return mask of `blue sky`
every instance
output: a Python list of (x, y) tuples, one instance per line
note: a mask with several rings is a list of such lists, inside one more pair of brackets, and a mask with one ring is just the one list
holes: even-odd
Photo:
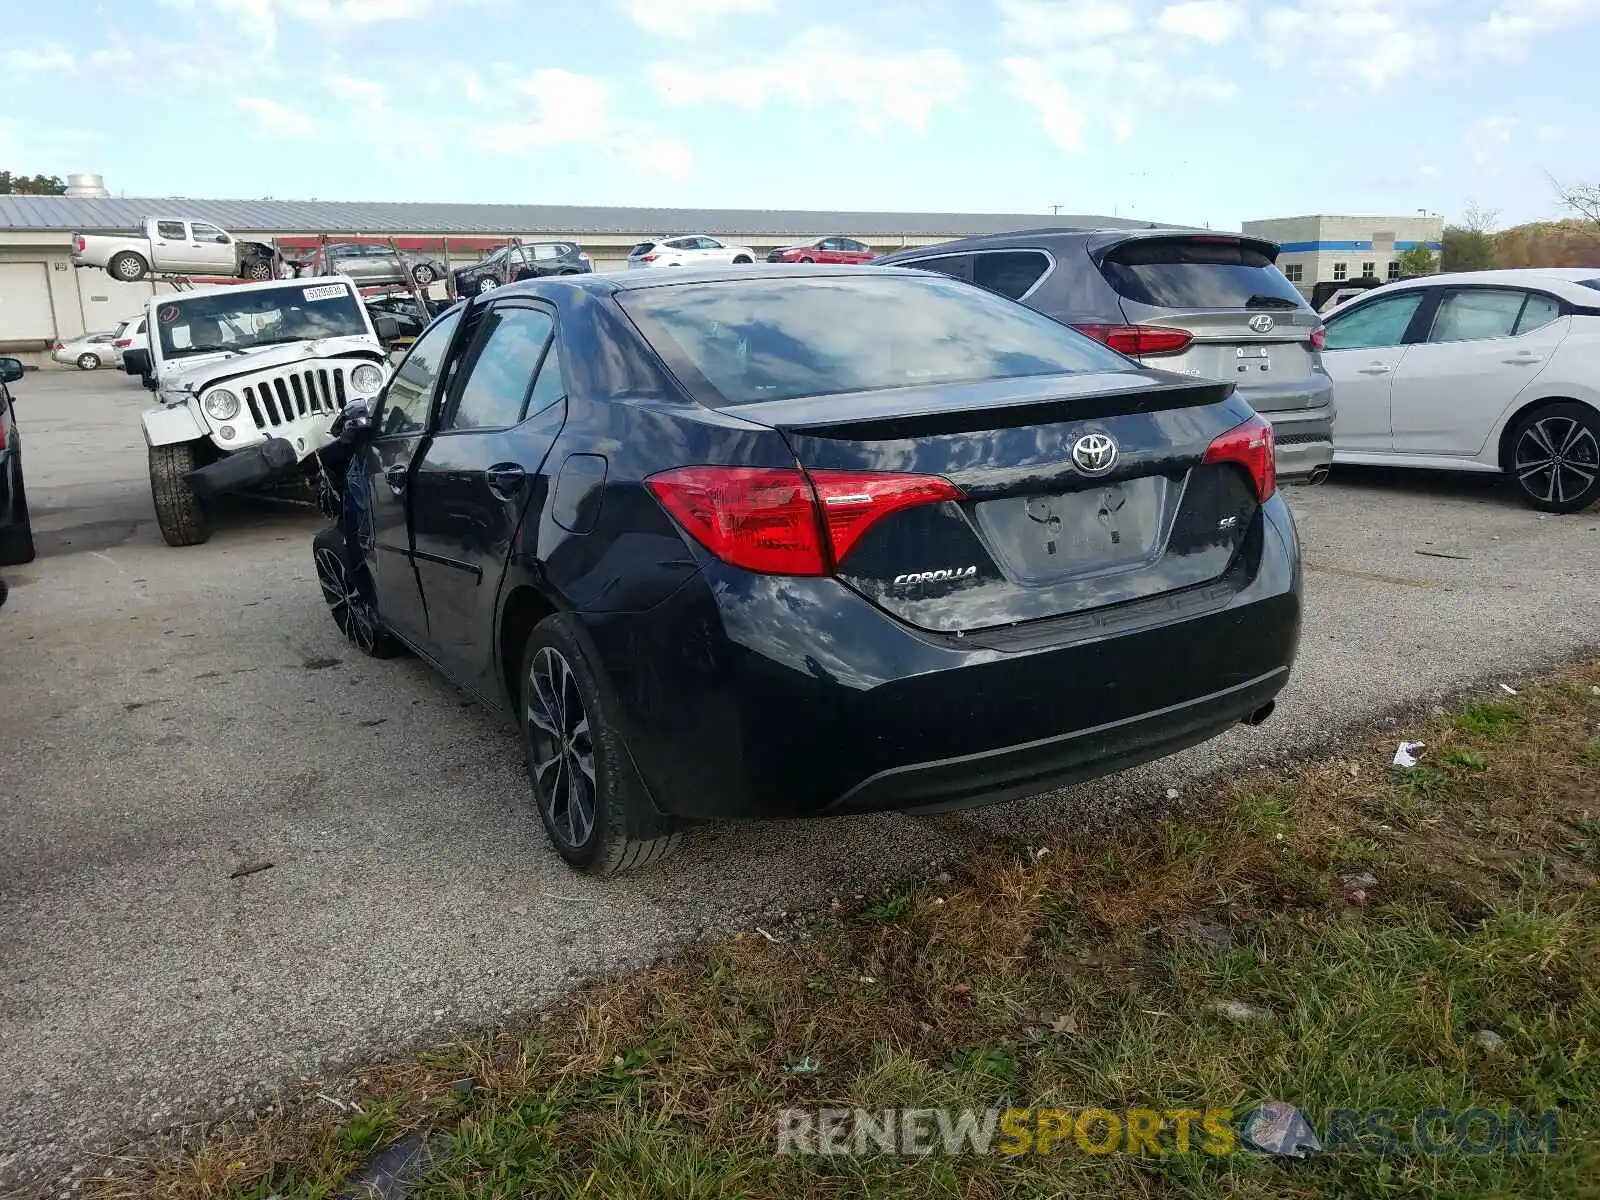
[(1599, 183), (1600, 0), (886, 0), (127, 0), (112, 4), (57, 0), (9, 12), (0, 65), (0, 167), (31, 173), (102, 172), (114, 194), (904, 210), (1099, 213), (1236, 227), (1242, 219), (1315, 212), (1459, 215), (1470, 202), (1515, 221), (1557, 214), (1551, 181)]

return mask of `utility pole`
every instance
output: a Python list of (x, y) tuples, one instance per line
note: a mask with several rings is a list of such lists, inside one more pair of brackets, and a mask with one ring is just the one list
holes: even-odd
[(1059, 204), (1051, 204), (1052, 211), (1052, 215), (1059, 215), (1060, 211), (1063, 206)]

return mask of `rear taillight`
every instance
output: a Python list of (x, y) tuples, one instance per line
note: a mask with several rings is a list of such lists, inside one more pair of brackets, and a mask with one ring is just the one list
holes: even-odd
[(1193, 341), (1193, 335), (1184, 330), (1139, 325), (1077, 324), (1072, 327), (1129, 357), (1146, 357), (1178, 354), (1187, 349)]
[(906, 508), (961, 499), (963, 494), (954, 484), (938, 476), (777, 468), (697, 466), (668, 470), (645, 481), (650, 491), (695, 540), (724, 562), (761, 574), (812, 576), (828, 575), (878, 520)]
[(639, 261), (646, 263), (650, 263), (657, 260), (660, 256), (660, 255), (652, 253), (640, 257)]
[(1312, 349), (1319, 352), (1325, 348), (1326, 334), (1326, 329), (1322, 326), (1318, 326), (1311, 334), (1309, 338), (1309, 342)]
[(86, 248), (86, 240), (81, 234), (74, 237), (74, 248), (77, 253), (83, 253)]
[(124, 338), (122, 339), (118, 339), (113, 342), (113, 345), (118, 348), (125, 348), (132, 345), (132, 338)]
[(1210, 444), (1204, 457), (1204, 463), (1232, 463), (1243, 467), (1251, 477), (1258, 502), (1264, 503), (1276, 490), (1274, 434), (1272, 426), (1259, 415), (1252, 415), (1249, 419), (1219, 436)]
[(53, 348), (56, 352), (64, 349), (64, 343), (60, 341), (55, 342)]

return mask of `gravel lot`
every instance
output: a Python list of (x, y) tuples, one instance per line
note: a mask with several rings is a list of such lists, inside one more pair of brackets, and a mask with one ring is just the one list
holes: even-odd
[[(851, 891), (998, 835), (1116, 817), (1206, 769), (1305, 746), (1386, 709), (1515, 672), (1599, 639), (1600, 514), (1542, 519), (1501, 494), (1493, 481), (1344, 473), (1323, 488), (1291, 492), (1308, 556), (1308, 618), (1298, 673), (1270, 723), (1112, 780), (1022, 804), (927, 820), (893, 816), (705, 829), (665, 868), (609, 884), (571, 875), (544, 845), (512, 738), (419, 663), (366, 661), (347, 650), (321, 604), (307, 552), (314, 515), (264, 506), (239, 512), (203, 548), (168, 549), (154, 527), (137, 418), (148, 397), (126, 375), (39, 371), (16, 386), (40, 559), (5, 572), (13, 591), (0, 623), (0, 1192), (87, 1158), (111, 1139), (254, 1098), (287, 1078), (545, 1002), (576, 979), (648, 960), (695, 934)], [(257, 859), (274, 866), (234, 881), (229, 873)]]

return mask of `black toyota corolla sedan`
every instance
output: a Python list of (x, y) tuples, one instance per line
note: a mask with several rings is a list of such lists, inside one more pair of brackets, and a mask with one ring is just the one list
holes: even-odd
[(548, 279), (496, 290), (444, 312), (417, 341), (371, 412), (351, 411), (329, 472), (344, 503), (313, 547), (324, 594), (351, 642), (371, 655), (410, 649), (516, 724), (526, 752), (534, 801), (554, 846), (573, 867), (604, 874), (641, 865), (672, 849), (684, 824), (703, 819), (943, 810), (1033, 795), (1167, 754), (1269, 714), (1298, 648), (1301, 582), (1296, 528), (1275, 484), (1272, 430), (1227, 385), (1144, 369), (1107, 347), (1003, 297), (925, 271), (863, 267), (779, 266)]

